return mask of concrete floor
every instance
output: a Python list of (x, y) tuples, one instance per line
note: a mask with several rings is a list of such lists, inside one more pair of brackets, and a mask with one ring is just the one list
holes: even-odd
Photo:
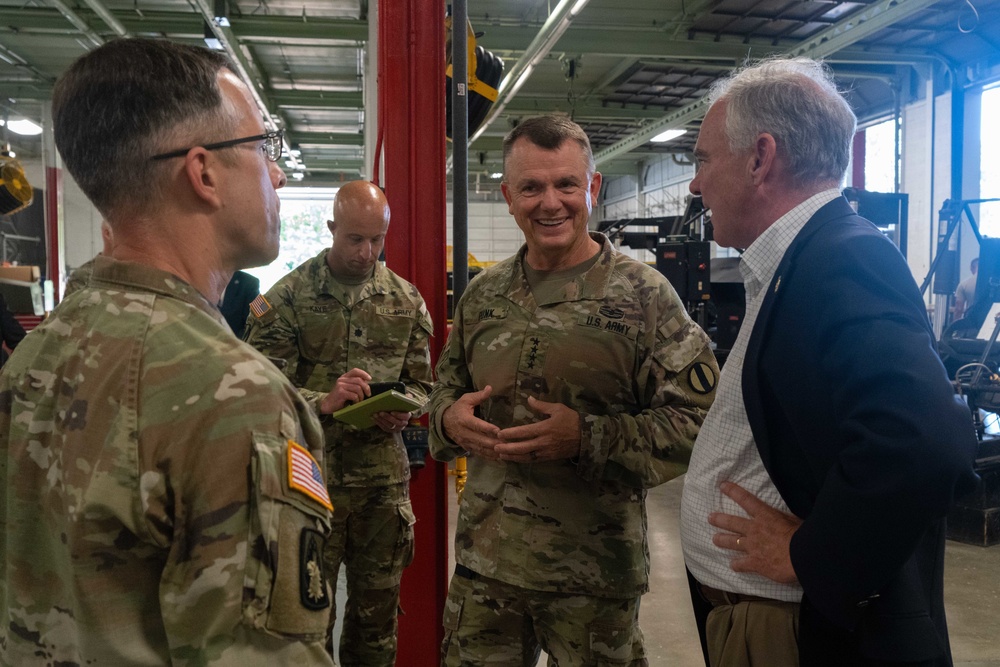
[[(644, 632), (650, 667), (702, 667), (703, 662), (690, 604), (679, 539), (679, 506), (683, 482), (681, 478), (651, 490), (647, 502), (651, 564), (650, 592), (643, 597), (640, 609), (640, 624)], [(1000, 546), (985, 548), (949, 542), (946, 548), (945, 596), (955, 667), (1000, 667)], [(454, 535), (455, 511), (450, 516), (450, 535)], [(545, 665), (544, 657), (539, 664)]]

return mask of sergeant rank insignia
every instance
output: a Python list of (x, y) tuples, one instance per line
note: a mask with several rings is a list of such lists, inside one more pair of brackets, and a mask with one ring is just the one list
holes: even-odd
[(330, 600), (326, 578), (324, 574), (322, 557), (324, 542), (323, 534), (305, 527), (301, 532), (300, 545), (299, 573), (300, 583), (300, 600), (303, 606), (311, 610), (321, 610), (330, 606)]

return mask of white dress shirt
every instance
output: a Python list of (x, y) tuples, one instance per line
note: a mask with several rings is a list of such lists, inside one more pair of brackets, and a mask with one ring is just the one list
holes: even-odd
[(767, 289), (782, 258), (797, 235), (806, 223), (820, 208), (840, 195), (839, 189), (830, 189), (817, 194), (798, 205), (767, 228), (742, 255), (740, 266), (746, 289), (746, 314), (733, 348), (725, 361), (715, 399), (697, 438), (684, 484), (681, 509), (681, 537), (686, 566), (700, 583), (720, 590), (798, 603), (802, 595), (801, 586), (777, 583), (757, 574), (733, 572), (729, 562), (740, 553), (721, 548), (712, 544), (712, 536), (720, 530), (708, 524), (708, 514), (715, 512), (744, 516), (745, 512), (718, 489), (721, 482), (728, 481), (738, 484), (767, 504), (784, 512), (789, 512), (762, 463), (749, 424), (742, 393), (742, 374), (747, 345)]

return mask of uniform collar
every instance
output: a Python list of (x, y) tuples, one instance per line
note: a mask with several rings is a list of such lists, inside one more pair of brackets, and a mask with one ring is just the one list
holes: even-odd
[(105, 283), (119, 287), (129, 287), (158, 294), (183, 301), (204, 311), (220, 322), (224, 321), (217, 307), (209, 302), (199, 291), (182, 279), (173, 274), (145, 264), (116, 260), (102, 255), (95, 258), (91, 287), (100, 287), (99, 283)]

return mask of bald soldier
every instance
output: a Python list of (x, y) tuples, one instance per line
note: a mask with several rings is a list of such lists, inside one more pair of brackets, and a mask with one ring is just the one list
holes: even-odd
[(550, 655), (550, 664), (582, 666), (617, 665), (640, 667), (648, 664), (638, 623), (639, 598), (648, 588), (649, 559), (645, 508), (646, 490), (684, 473), (695, 436), (712, 401), (718, 369), (706, 335), (689, 317), (672, 286), (655, 270), (616, 251), (607, 237), (587, 230), (601, 184), (586, 133), (566, 116), (543, 116), (524, 120), (504, 139), (502, 192), (526, 243), (516, 255), (482, 272), (470, 285), (457, 306), (453, 328), (439, 361), (431, 409), (431, 452), (442, 461), (469, 453), (468, 481), (459, 510), (455, 548), (457, 565), (448, 593), (442, 663), (450, 667), (484, 664), (511, 666), (534, 665), (541, 648)]
[[(411, 415), (400, 412), (376, 413), (374, 426), (362, 430), (333, 419), (330, 413), (370, 395), (370, 383), (402, 381), (408, 394), (424, 401), (430, 389), (431, 375), (428, 341), (432, 325), (423, 300), (416, 288), (378, 262), (390, 221), (390, 208), (380, 188), (368, 182), (356, 181), (344, 185), (336, 195), (330, 227), (333, 245), (288, 274), (252, 306), (245, 339), (267, 356), (285, 361), (284, 373), (320, 414), (326, 440), (328, 486), (335, 506), (334, 527), (326, 552), (330, 575), (335, 580), (341, 563), (346, 566), (348, 597), (340, 646), (340, 659), (342, 667), (395, 665), (397, 615), (401, 574), (413, 557), (413, 514), (408, 494), (409, 465), (401, 434)], [(328, 636), (328, 649), (333, 652), (332, 637)]]
[(84, 55), (56, 82), (52, 106), (55, 143), (73, 177), (114, 230), (113, 248), (95, 260), (92, 275), (18, 346), (0, 378), (0, 665), (310, 665), (333, 666), (322, 645), (332, 602), (320, 552), (330, 521), (330, 501), (319, 478), (324, 455), (318, 421), (290, 383), (261, 355), (233, 335), (215, 305), (236, 269), (270, 263), (278, 253), (281, 134), (267, 131), (251, 94), (226, 58), (209, 50), (157, 40), (114, 40)]

